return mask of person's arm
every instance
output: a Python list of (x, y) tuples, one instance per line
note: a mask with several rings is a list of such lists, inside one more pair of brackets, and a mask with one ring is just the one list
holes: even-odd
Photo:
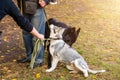
[(8, 13), (12, 18), (13, 16), (13, 18), (17, 23), (20, 27), (22, 29), (28, 32), (29, 32), (38, 38), (43, 40), (44, 38), (44, 36), (43, 35), (38, 33), (38, 32), (32, 25), (27, 18), (26, 18), (22, 15), (21, 15), (19, 10), (15, 4), (13, 4), (15, 3), (11, 1), (11, 3), (9, 3), (7, 9), (8, 7), (7, 11), (7, 15)]

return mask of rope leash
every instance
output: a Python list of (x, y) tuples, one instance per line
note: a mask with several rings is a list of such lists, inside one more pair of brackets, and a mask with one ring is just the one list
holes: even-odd
[(44, 45), (44, 41), (43, 41), (39, 39), (37, 39), (35, 43), (35, 45), (32, 53), (30, 65), (30, 68), (33, 69), (33, 64), (34, 66), (35, 59), (37, 55), (38, 50), (42, 48)]
[[(22, 35), (23, 37), (22, 32), (22, 30), (20, 30), (20, 32), (21, 42), (18, 43), (20, 44), (18, 44), (21, 49), (23, 49), (23, 40)], [(20, 1), (20, 13), (23, 14), (23, 6), (22, 8), (23, 4), (22, 5), (23, 1), (21, 0)]]

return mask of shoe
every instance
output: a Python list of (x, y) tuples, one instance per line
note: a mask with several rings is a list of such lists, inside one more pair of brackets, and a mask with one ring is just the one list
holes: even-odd
[(17, 63), (21, 63), (30, 62), (30, 59), (26, 57), (18, 60), (17, 59)]
[[(33, 69), (37, 67), (39, 67), (43, 65), (43, 63), (34, 63), (33, 68)], [(29, 69), (30, 69), (30, 64), (25, 67)]]
[(43, 65), (41, 64), (43, 63), (34, 63), (33, 68), (35, 68)]

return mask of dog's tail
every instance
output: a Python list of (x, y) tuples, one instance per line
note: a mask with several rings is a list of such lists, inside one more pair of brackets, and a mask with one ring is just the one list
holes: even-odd
[(106, 72), (106, 70), (91, 70), (88, 66), (86, 62), (83, 63), (83, 60), (82, 63), (80, 59), (76, 59), (74, 62), (75, 66), (84, 73), (86, 73), (86, 70), (91, 73), (95, 74), (101, 72)]
[(106, 70), (92, 70), (88, 68), (88, 72), (95, 74), (98, 73), (102, 72), (106, 72)]

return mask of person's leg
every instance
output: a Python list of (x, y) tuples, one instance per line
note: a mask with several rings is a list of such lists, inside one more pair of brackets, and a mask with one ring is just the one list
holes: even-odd
[[(24, 44), (26, 52), (25, 55), (27, 56), (24, 58), (16, 61), (19, 63), (30, 62), (31, 58), (31, 56), (33, 49), (33, 36), (29, 33), (23, 30), (22, 33)], [(28, 15), (24, 14), (24, 16), (28, 19), (29, 19), (30, 22), (31, 20), (32, 15)]]
[[(45, 32), (45, 24), (46, 20), (44, 10), (42, 9), (37, 9), (36, 13), (35, 14), (32, 19), (32, 21), (31, 21), (34, 26), (35, 26), (39, 33), (43, 34), (44, 36)], [(44, 57), (44, 46), (42, 46), (41, 49), (40, 48), (37, 54), (35, 63), (38, 64), (43, 63)], [(37, 66), (37, 65), (36, 64), (36, 66)]]
[(26, 57), (27, 57), (31, 58), (31, 56), (33, 49), (33, 39), (32, 41), (33, 36), (29, 33), (25, 31), (23, 31), (23, 38), (26, 51)]

